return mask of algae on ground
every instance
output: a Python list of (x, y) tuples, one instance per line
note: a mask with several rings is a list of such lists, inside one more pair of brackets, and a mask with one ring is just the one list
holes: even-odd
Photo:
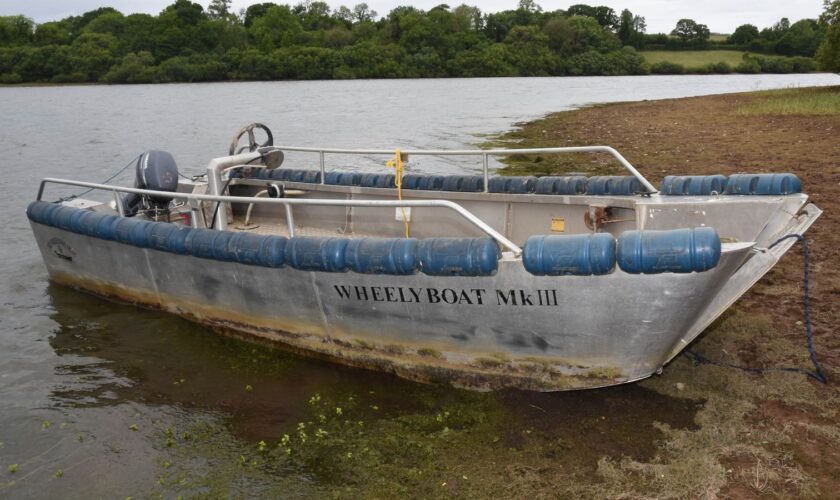
[[(820, 483), (798, 460), (794, 434), (803, 429), (840, 447), (840, 432), (824, 423), (763, 428), (759, 433), (748, 419), (767, 400), (807, 409), (833, 419), (840, 404), (837, 394), (827, 397), (802, 374), (770, 373), (761, 376), (717, 366), (695, 365), (681, 356), (660, 375), (638, 384), (594, 391), (545, 394), (514, 391), (479, 393), (395, 380), (392, 387), (398, 394), (343, 393), (333, 388), (310, 396), (303, 418), (261, 438), (242, 438), (228, 420), (199, 421), (188, 429), (160, 430), (161, 447), (167, 454), (158, 483), (149, 493), (219, 496), (444, 497), (546, 497), (568, 496), (684, 498), (690, 496), (719, 496), (738, 486), (755, 495), (772, 491), (786, 496), (819, 497)], [(761, 364), (784, 353), (796, 353), (789, 363), (805, 365), (808, 357), (778, 335), (768, 318), (734, 311), (715, 323), (694, 348), (707, 355), (738, 362), (737, 353), (758, 341), (757, 362)], [(612, 408), (635, 408), (616, 412)]]

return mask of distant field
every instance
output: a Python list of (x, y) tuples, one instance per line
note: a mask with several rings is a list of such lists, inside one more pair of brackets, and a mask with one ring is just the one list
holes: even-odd
[(641, 53), (649, 64), (653, 64), (665, 61), (682, 65), (687, 68), (701, 67), (711, 63), (717, 63), (723, 61), (734, 67), (742, 62), (742, 57), (745, 52), (729, 50), (710, 50), (708, 51), (642, 51)]

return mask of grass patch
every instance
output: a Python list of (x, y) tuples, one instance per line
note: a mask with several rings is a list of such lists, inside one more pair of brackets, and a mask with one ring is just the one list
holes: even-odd
[(742, 115), (832, 115), (840, 113), (840, 87), (825, 87), (823, 88), (788, 89), (769, 91), (761, 93), (759, 98), (735, 108), (735, 113)]
[[(503, 175), (567, 175), (576, 174), (588, 176), (605, 175), (620, 175), (627, 171), (610, 156), (605, 153), (574, 153), (576, 154), (532, 155), (513, 154), (497, 158), (506, 166), (496, 173)], [(572, 113), (552, 113), (543, 118), (524, 124), (520, 127), (491, 138), (481, 144), (481, 148), (525, 148), (555, 146), (576, 146), (581, 144), (570, 143), (551, 144), (554, 130), (572, 119)]]
[(699, 50), (697, 51), (642, 51), (641, 53), (645, 59), (650, 64), (654, 64), (662, 62), (668, 62), (682, 65), (686, 68), (697, 68), (720, 62), (725, 62), (734, 67), (741, 63), (746, 52), (730, 50)]

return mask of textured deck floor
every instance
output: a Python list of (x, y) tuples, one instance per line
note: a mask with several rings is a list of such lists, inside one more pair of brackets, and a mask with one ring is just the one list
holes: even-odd
[[(243, 218), (236, 218), (229, 226), (230, 229), (238, 231), (245, 231), (257, 234), (289, 236), (288, 225), (284, 222), (280, 222), (265, 220), (252, 220), (250, 224), (246, 226)], [(338, 227), (331, 229), (325, 228), (303, 227), (296, 225), (295, 232), (295, 236), (320, 236), (324, 237), (337, 236), (354, 236), (358, 237), (363, 236), (377, 236), (373, 234), (363, 234), (348, 230), (344, 232)]]

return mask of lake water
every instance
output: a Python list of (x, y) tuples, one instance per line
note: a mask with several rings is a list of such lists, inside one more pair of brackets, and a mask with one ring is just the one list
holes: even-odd
[[(171, 151), (185, 174), (201, 173), (209, 158), (224, 155), (234, 132), (250, 121), (261, 121), (273, 129), (276, 144), (304, 146), (402, 148), (474, 148), (484, 136), (509, 129), (514, 123), (592, 103), (669, 98), (786, 87), (840, 84), (836, 74), (799, 75), (658, 76), (624, 77), (232, 83), (172, 85), (33, 87), (0, 87), (0, 147), (2, 151), (0, 268), (0, 497), (68, 496), (77, 498), (135, 496), (176, 491), (159, 484), (169, 458), (165, 428), (188, 429), (197, 422), (215, 422), (230, 437), (218, 452), (238, 453), (235, 448), (277, 438), (304, 415), (311, 394), (363, 394), (396, 411), (410, 405), (405, 395), (416, 394), (451, 402), (472, 396), (454, 390), (421, 386), (378, 374), (338, 367), (220, 337), (211, 331), (167, 315), (113, 304), (49, 284), (24, 211), (45, 176), (101, 181), (147, 148)], [(451, 172), (474, 169), (477, 165), (426, 158), (413, 160), (415, 169), (431, 172)], [(604, 403), (603, 391), (568, 395), (533, 396), (584, 405)], [(633, 386), (608, 390), (611, 397), (639, 404), (652, 396)], [(348, 158), (331, 166), (373, 168), (369, 158)], [(212, 462), (194, 457), (185, 469), (212, 471)], [(313, 487), (305, 470), (288, 480)], [(505, 405), (511, 395), (488, 395)], [(291, 162), (305, 163), (304, 157), (290, 157)], [(116, 180), (131, 182), (132, 172)]]

